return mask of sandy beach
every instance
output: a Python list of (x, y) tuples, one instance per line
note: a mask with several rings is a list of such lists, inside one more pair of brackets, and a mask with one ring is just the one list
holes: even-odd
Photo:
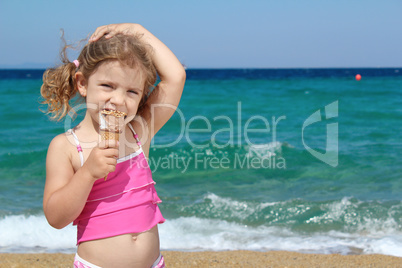
[[(347, 255), (331, 254), (327, 255), (321, 254), (305, 254), (292, 252), (278, 251), (263, 252), (247, 251), (194, 252), (162, 251), (167, 267), (179, 268), (196, 267), (307, 267), (402, 267), (402, 258), (383, 255)], [(0, 267), (72, 267), (74, 254), (0, 254)]]

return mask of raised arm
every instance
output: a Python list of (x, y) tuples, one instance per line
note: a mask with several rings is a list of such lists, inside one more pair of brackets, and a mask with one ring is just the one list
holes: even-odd
[(152, 138), (170, 118), (174, 113), (179, 103), (185, 83), (186, 75), (184, 68), (180, 62), (169, 48), (151, 33), (142, 26), (138, 24), (123, 23), (125, 24), (114, 24), (98, 27), (89, 41), (94, 42), (104, 35), (107, 39), (118, 33), (131, 34), (141, 34), (144, 41), (152, 47), (152, 60), (157, 70), (157, 72), (161, 80), (152, 92), (149, 97), (144, 108), (140, 114), (147, 122), (149, 129), (150, 138)]

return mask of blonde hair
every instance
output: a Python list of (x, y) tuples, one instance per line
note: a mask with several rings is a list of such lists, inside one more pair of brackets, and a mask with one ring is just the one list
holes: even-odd
[(123, 64), (133, 68), (139, 68), (145, 78), (143, 94), (142, 99), (139, 105), (139, 111), (145, 103), (150, 92), (156, 81), (157, 76), (155, 67), (151, 59), (152, 47), (143, 42), (140, 35), (135, 36), (131, 35), (118, 34), (109, 39), (103, 37), (97, 41), (86, 44), (83, 48), (78, 58), (79, 64), (78, 70), (74, 63), (68, 60), (66, 50), (72, 47), (67, 44), (62, 36), (64, 46), (60, 54), (62, 65), (58, 67), (47, 69), (43, 75), (43, 83), (41, 87), (41, 94), (44, 99), (42, 103), (47, 105), (47, 109), (46, 113), (52, 114), (51, 118), (58, 121), (65, 117), (72, 108), (69, 102), (78, 92), (75, 79), (75, 75), (76, 71), (80, 71), (87, 80), (104, 61), (117, 60)]

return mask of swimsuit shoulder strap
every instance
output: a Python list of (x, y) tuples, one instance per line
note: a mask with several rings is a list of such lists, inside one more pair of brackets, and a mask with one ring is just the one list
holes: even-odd
[(132, 132), (133, 132), (134, 136), (134, 137), (136, 140), (138, 146), (142, 149), (142, 146), (137, 133), (135, 131), (132, 125), (129, 123), (128, 125)]
[(82, 149), (82, 148), (79, 142), (78, 138), (72, 129), (69, 129), (68, 132), (72, 134), (73, 137), (76, 144), (77, 150), (79, 154), (80, 158), (81, 166), (83, 166), (84, 160)]

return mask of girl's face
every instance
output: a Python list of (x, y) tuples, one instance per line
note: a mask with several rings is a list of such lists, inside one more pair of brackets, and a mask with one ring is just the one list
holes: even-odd
[[(99, 111), (105, 109), (118, 110), (126, 113), (128, 118), (133, 118), (136, 114), (143, 95), (144, 81), (142, 75), (142, 71), (138, 68), (131, 68), (122, 64), (118, 61), (108, 61), (101, 64), (94, 73), (91, 74), (88, 80), (83, 81), (78, 80), (78, 88), (82, 96), (86, 96), (87, 110), (95, 121), (98, 121)], [(97, 106), (97, 109), (92, 108)]]

